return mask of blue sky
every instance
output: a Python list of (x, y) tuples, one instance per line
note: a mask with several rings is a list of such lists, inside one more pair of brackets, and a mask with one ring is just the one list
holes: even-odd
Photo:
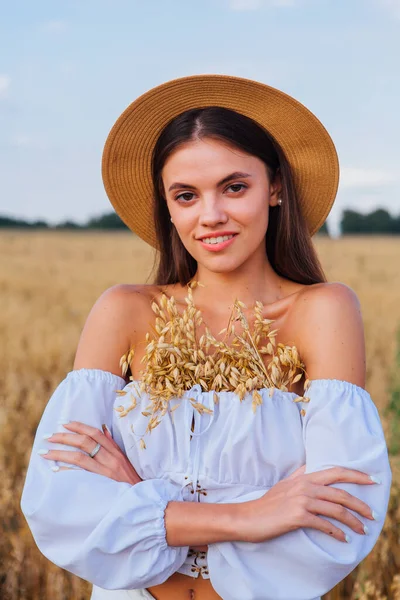
[(378, 207), (385, 207), (394, 215), (400, 214), (400, 76), (400, 0), (205, 0), (201, 3), (185, 0), (43, 0), (0, 0), (0, 214), (32, 219), (43, 218), (52, 223), (69, 218), (81, 222), (92, 216), (112, 210), (103, 188), (100, 171), (102, 149), (109, 130), (125, 107), (147, 89), (175, 77), (198, 73), (224, 73), (256, 79), (291, 94), (316, 114), (332, 135), (338, 151), (341, 167), (341, 181), (337, 199), (328, 219), (328, 225), (336, 232), (344, 206), (366, 212)]

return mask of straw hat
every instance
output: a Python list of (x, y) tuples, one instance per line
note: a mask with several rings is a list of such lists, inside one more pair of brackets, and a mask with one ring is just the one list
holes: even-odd
[(151, 174), (151, 156), (156, 141), (163, 128), (175, 117), (186, 110), (210, 106), (219, 106), (234, 110), (252, 119), (265, 128), (281, 146), (291, 167), (298, 198), (311, 236), (321, 227), (329, 213), (336, 195), (339, 177), (338, 159), (334, 145), (327, 131), (316, 117), (299, 102), (279, 90), (255, 81), (227, 75), (208, 74), (190, 76), (173, 80), (160, 85), (143, 94), (127, 107), (111, 129), (104, 148), (102, 164), (102, 174), (106, 192), (116, 212), (127, 226), (152, 246), (157, 247), (152, 210), (153, 197)]

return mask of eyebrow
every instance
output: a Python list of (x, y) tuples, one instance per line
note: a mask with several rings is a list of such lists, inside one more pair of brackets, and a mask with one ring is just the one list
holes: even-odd
[[(239, 172), (233, 172), (218, 182), (217, 187), (219, 187), (224, 184), (231, 180), (240, 178), (242, 179), (251, 177), (251, 175), (247, 173)], [(176, 189), (182, 189), (182, 188), (195, 190), (197, 188), (189, 184), (175, 182), (170, 186), (168, 190), (169, 192)]]

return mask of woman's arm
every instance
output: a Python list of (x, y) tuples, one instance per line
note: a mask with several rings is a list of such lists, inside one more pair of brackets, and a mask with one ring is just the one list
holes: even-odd
[[(372, 549), (382, 529), (390, 494), (391, 474), (386, 445), (378, 413), (368, 392), (364, 389), (365, 375), (364, 337), (358, 299), (349, 287), (337, 283), (313, 287), (299, 298), (293, 317), (298, 324), (299, 338), (295, 342), (305, 363), (311, 384), (305, 395), (311, 400), (300, 404), (306, 460), (306, 472), (298, 481), (305, 497), (296, 523), (291, 522), (291, 496), (281, 493), (279, 502), (274, 502), (278, 486), (281, 490), (286, 482), (280, 482), (262, 497), (252, 502), (251, 509), (258, 512), (260, 541), (265, 533), (272, 533), (268, 523), (276, 525), (276, 537), (251, 544), (239, 542), (209, 544), (208, 565), (214, 588), (220, 596), (236, 600), (261, 597), (267, 600), (308, 600), (319, 597), (331, 589), (358, 565)], [(375, 512), (373, 520), (364, 521), (361, 513), (356, 515), (369, 531), (354, 533), (350, 523), (346, 523), (341, 514), (329, 513), (327, 505), (334, 509), (336, 501), (327, 498), (323, 508), (307, 490), (311, 481), (326, 477), (330, 469), (333, 473), (337, 469), (354, 469), (373, 476), (380, 484), (363, 485), (353, 482), (328, 484), (325, 489), (341, 494), (344, 499), (349, 495), (363, 502)], [(348, 535), (349, 543), (344, 543), (328, 530)], [(325, 522), (325, 531), (313, 525), (312, 518)], [(248, 528), (254, 525), (254, 520), (249, 519)], [(267, 532), (261, 530), (263, 525), (267, 527)]]
[(93, 306), (87, 318), (78, 343), (73, 369), (77, 370), (82, 368), (91, 369), (101, 369), (112, 373), (121, 377), (121, 368), (119, 364), (120, 358), (136, 341), (131, 337), (134, 330), (134, 319), (140, 317), (137, 313), (137, 306), (140, 296), (133, 285), (116, 285), (103, 292)]
[[(167, 545), (164, 518), (165, 508), (169, 501), (183, 500), (181, 489), (166, 478), (143, 481), (135, 484), (114, 480), (98, 472), (90, 472), (78, 464), (72, 469), (61, 470), (53, 460), (44, 460), (38, 451), (47, 445), (46, 434), (65, 431), (62, 424), (77, 421), (101, 430), (104, 423), (112, 430), (113, 408), (118, 389), (124, 386), (124, 380), (119, 375), (118, 357), (124, 353), (129, 344), (128, 335), (130, 319), (139, 317), (132, 309), (132, 301), (127, 295), (127, 286), (119, 286), (106, 291), (96, 303), (89, 316), (80, 340), (75, 367), (57, 387), (46, 406), (36, 432), (21, 499), (21, 507), (38, 547), (44, 555), (57, 565), (105, 589), (133, 589), (157, 585), (163, 582), (183, 564), (189, 547), (171, 547)], [(52, 443), (52, 448), (75, 451), (76, 447)]]
[(333, 516), (359, 534), (365, 534), (364, 525), (351, 511), (369, 520), (374, 519), (373, 511), (366, 503), (352, 496), (326, 486), (339, 483), (356, 483), (367, 486), (376, 484), (368, 474), (345, 468), (332, 468), (320, 473), (304, 475), (304, 468), (278, 483), (259, 499), (231, 504), (196, 503), (190, 502), (168, 502), (165, 513), (166, 536), (169, 546), (211, 544), (221, 542), (263, 542), (303, 527), (310, 527), (343, 542), (347, 539), (342, 530), (325, 519), (316, 516), (311, 503), (317, 504), (318, 514), (326, 516)]
[[(272, 516), (275, 510), (272, 505), (264, 511), (264, 522), (260, 524), (260, 515), (253, 507), (251, 503), (235, 504), (213, 504), (185, 502), (171, 502), (166, 509), (165, 522), (168, 543), (172, 546), (192, 546), (227, 541), (254, 541), (261, 536), (265, 540), (285, 532), (285, 527), (293, 528), (295, 515), (306, 497), (303, 489), (294, 498), (289, 498), (284, 520), (277, 529), (278, 518), (268, 519), (268, 510)], [(97, 301), (90, 312), (81, 335), (74, 363), (75, 370), (84, 369), (98, 369), (117, 374), (119, 370), (119, 358), (133, 342), (127, 332), (134, 329), (133, 319), (138, 317), (140, 310), (139, 304), (143, 301), (143, 294), (137, 294), (132, 286), (115, 286), (105, 292)], [(90, 427), (90, 423), (82, 424), (72, 422), (64, 427), (72, 433), (56, 433), (48, 440), (54, 449), (54, 443), (75, 445), (76, 452), (51, 449), (43, 458), (52, 461), (64, 461), (110, 478), (132, 484), (140, 479), (136, 473), (128, 473), (126, 467), (126, 456), (118, 449), (112, 447), (112, 443), (97, 429)], [(366, 506), (349, 498), (343, 504), (370, 519), (370, 510)], [(346, 477), (364, 484), (371, 483), (368, 478), (357, 473), (347, 473)], [(94, 461), (86, 455), (98, 441), (102, 447), (100, 452)], [(293, 482), (286, 482), (285, 487), (285, 494), (290, 495), (290, 490), (296, 487)], [(316, 484), (311, 491), (316, 494), (324, 492), (322, 484), (317, 490)], [(356, 528), (359, 521), (354, 518), (350, 525)], [(127, 479), (122, 479), (124, 472), (127, 472)], [(345, 516), (345, 522), (349, 521), (348, 512)], [(341, 502), (342, 509), (343, 499), (335, 498)]]
[(344, 284), (335, 282), (312, 288), (300, 296), (291, 316), (292, 320), (297, 324), (296, 328), (298, 341), (297, 346), (306, 367), (308, 379), (334, 379), (346, 381), (364, 388), (366, 377), (366, 362), (364, 328), (362, 318), (360, 303), (357, 296), (353, 290)]

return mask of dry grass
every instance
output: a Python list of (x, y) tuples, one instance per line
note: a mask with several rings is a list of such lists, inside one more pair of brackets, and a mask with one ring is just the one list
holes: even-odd
[[(198, 382), (203, 391), (214, 390), (214, 404), (218, 403), (218, 391), (234, 391), (241, 402), (248, 393), (252, 393), (252, 408), (254, 413), (263, 400), (258, 390), (262, 388), (270, 388), (270, 397), (276, 388), (286, 392), (305, 375), (305, 367), (300, 358), (296, 347), (275, 342), (277, 330), (270, 330), (272, 321), (263, 317), (263, 304), (257, 301), (252, 309), (252, 314), (247, 318), (242, 310), (247, 308), (244, 303), (236, 299), (226, 328), (220, 331), (224, 338), (217, 341), (203, 321), (201, 311), (195, 307), (192, 289), (202, 284), (193, 280), (188, 284), (184, 311), (178, 310), (175, 298), (162, 293), (160, 300), (152, 302), (152, 309), (156, 316), (153, 331), (146, 333), (146, 349), (141, 361), (145, 365), (138, 382), (131, 374), (128, 389), (118, 391), (119, 395), (130, 395), (131, 405), (117, 407), (120, 417), (124, 417), (137, 406), (137, 402), (142, 392), (148, 394), (150, 403), (141, 414), (149, 418), (145, 434), (149, 433), (158, 426), (167, 411), (178, 409), (180, 402), (170, 409), (170, 400), (181, 399), (185, 392)], [(120, 360), (123, 377), (127, 374), (135, 353), (135, 348), (129, 348)], [(190, 397), (193, 406), (199, 413), (212, 412)], [(295, 402), (308, 402), (308, 398), (298, 397)], [(141, 436), (140, 445), (145, 450), (145, 440)], [(309, 381), (304, 379), (304, 390), (308, 389)], [(270, 355), (265, 362), (261, 355)]]
[[(0, 375), (0, 466), (3, 477), (0, 493), (0, 511), (2, 523), (0, 542), (0, 597), (4, 600), (86, 600), (89, 596), (89, 584), (51, 565), (37, 550), (19, 508), (19, 501), (34, 434), (45, 404), (53, 390), (71, 368), (78, 339), (84, 321), (93, 303), (103, 290), (116, 283), (145, 282), (153, 261), (153, 250), (127, 233), (4, 232), (0, 233), (0, 333), (1, 337), (0, 352), (2, 368)], [(382, 415), (390, 400), (392, 375), (395, 366), (396, 348), (396, 333), (400, 324), (400, 287), (397, 277), (398, 271), (400, 240), (395, 238), (350, 238), (343, 240), (317, 239), (316, 243), (329, 280), (345, 282), (357, 292), (362, 305), (367, 341), (367, 386)], [(400, 546), (399, 542), (400, 492), (395, 484), (385, 529), (375, 549), (356, 572), (329, 594), (330, 600), (337, 599), (367, 600), (400, 599)], [(400, 483), (397, 456), (392, 461), (396, 482)]]

